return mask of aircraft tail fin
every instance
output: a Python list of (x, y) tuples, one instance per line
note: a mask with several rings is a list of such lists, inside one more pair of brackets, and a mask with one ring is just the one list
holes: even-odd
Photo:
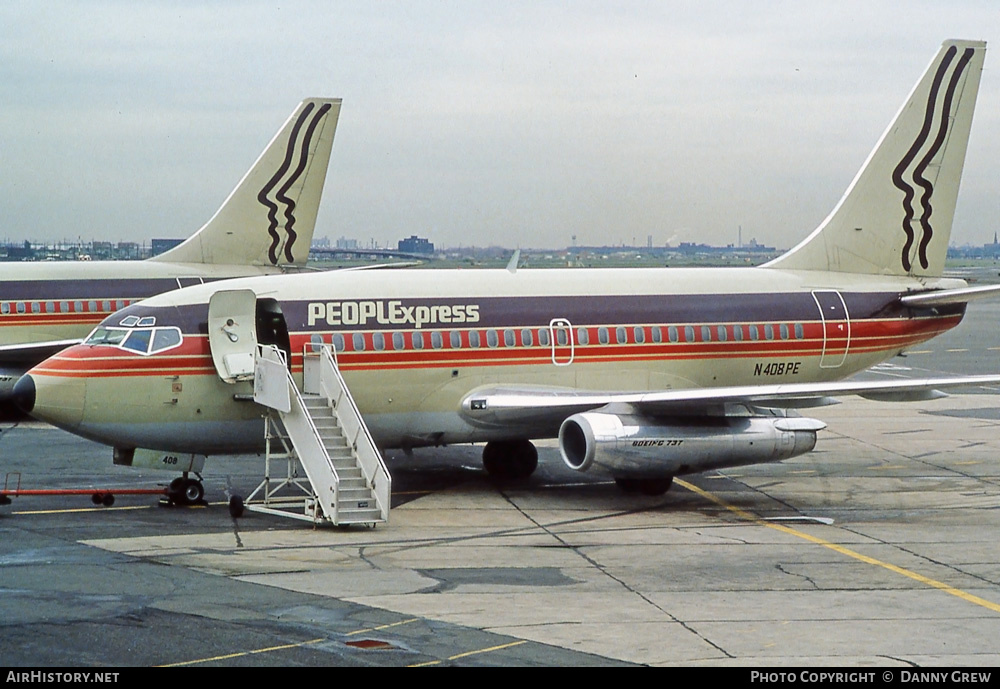
[(341, 105), (341, 99), (310, 98), (301, 102), (248, 172), (210, 220), (182, 244), (152, 259), (165, 262), (277, 266), (290, 264), (301, 265), (307, 261)]
[(984, 62), (986, 43), (981, 41), (948, 40), (943, 45), (833, 211), (815, 231), (794, 248), (764, 266), (792, 270), (818, 270), (881, 275), (940, 276), (944, 265), (977, 94)]

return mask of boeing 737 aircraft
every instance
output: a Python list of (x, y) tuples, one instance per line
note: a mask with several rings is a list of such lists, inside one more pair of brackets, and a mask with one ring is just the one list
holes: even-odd
[(303, 100), (215, 215), (187, 241), (163, 254), (146, 261), (111, 261), (60, 263), (0, 263), (0, 400), (8, 397), (16, 380), (34, 365), (67, 346), (80, 342), (96, 325), (113, 312), (149, 296), (188, 285), (226, 278), (280, 273), (289, 266), (302, 266), (307, 260), (340, 109), (341, 99), (313, 99)]
[(830, 403), (837, 394), (879, 399), (930, 399), (949, 386), (1000, 383), (1000, 376), (881, 382), (842, 380), (960, 324), (969, 299), (995, 293), (996, 288), (971, 288), (942, 274), (985, 52), (984, 42), (946, 41), (832, 212), (801, 244), (761, 267), (668, 269), (411, 270), (293, 275), (240, 279), (185, 288), (132, 305), (106, 319), (83, 344), (69, 348), (31, 370), (14, 388), (23, 409), (60, 427), (115, 447), (126, 459), (135, 448), (202, 454), (260, 451), (264, 444), (263, 407), (253, 402), (253, 356), (259, 345), (276, 345), (301, 382), (306, 352), (322, 344), (330, 350), (378, 446), (394, 448), (485, 441), (484, 462), (490, 472), (524, 476), (538, 465), (532, 439), (558, 437), (563, 459), (573, 469), (603, 468), (625, 489), (660, 494), (678, 474), (783, 459), (812, 450), (823, 423), (788, 411)]

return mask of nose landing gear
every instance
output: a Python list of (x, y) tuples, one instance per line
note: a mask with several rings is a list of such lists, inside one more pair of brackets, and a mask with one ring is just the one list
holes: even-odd
[(167, 498), (172, 504), (186, 506), (199, 504), (203, 504), (204, 488), (199, 475), (198, 479), (190, 478), (188, 472), (184, 472), (182, 476), (175, 479), (170, 483), (167, 492)]

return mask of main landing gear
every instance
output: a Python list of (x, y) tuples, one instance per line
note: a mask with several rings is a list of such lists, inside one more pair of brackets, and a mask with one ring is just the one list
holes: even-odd
[(538, 453), (534, 445), (529, 440), (509, 440), (507, 441), (492, 441), (487, 443), (483, 451), (483, 461), (484, 467), (490, 476), (498, 479), (509, 480), (526, 479), (534, 472), (538, 464)]
[(167, 496), (170, 502), (176, 505), (188, 506), (202, 503), (204, 495), (204, 488), (199, 475), (198, 479), (190, 478), (188, 472), (184, 472), (182, 476), (175, 479), (170, 483), (167, 492)]
[(672, 485), (673, 476), (669, 476), (658, 478), (646, 478), (642, 479), (632, 478), (616, 477), (615, 482), (625, 493), (639, 493), (650, 496), (657, 496), (665, 494)]

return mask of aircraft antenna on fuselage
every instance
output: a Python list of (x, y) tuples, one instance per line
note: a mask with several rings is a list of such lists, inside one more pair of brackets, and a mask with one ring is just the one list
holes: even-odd
[(942, 275), (976, 99), (984, 62), (986, 44), (982, 41), (948, 40), (943, 45), (833, 211), (812, 234), (788, 252), (764, 265), (772, 268), (925, 277)]
[(302, 101), (213, 217), (196, 233), (180, 245), (152, 259), (165, 262), (276, 266), (305, 264), (308, 258), (341, 105), (341, 99), (310, 98)]

